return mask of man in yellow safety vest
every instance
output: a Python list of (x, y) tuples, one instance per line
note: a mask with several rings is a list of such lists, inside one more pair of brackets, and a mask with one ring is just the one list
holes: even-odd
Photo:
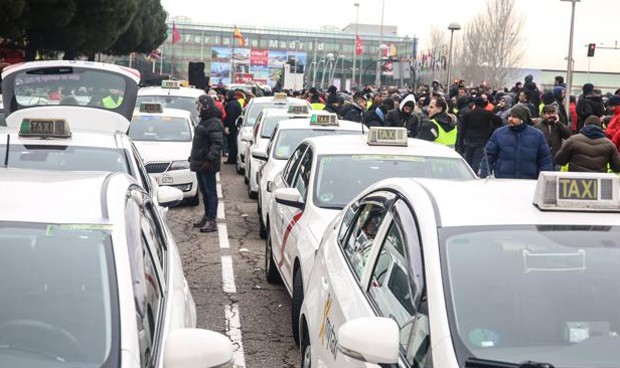
[(123, 97), (120, 90), (114, 88), (109, 90), (109, 95), (103, 98), (102, 101), (102, 106), (107, 109), (115, 109), (119, 107), (121, 105), (123, 101)]
[(457, 140), (457, 122), (447, 112), (448, 106), (446, 100), (442, 97), (436, 96), (431, 99), (428, 109), (430, 120), (425, 121), (421, 126), (418, 132), (417, 138), (442, 144), (450, 147), (455, 148)]

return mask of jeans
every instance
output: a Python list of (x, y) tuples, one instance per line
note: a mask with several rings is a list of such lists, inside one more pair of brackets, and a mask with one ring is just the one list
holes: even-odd
[(465, 159), (472, 168), (475, 173), (478, 173), (480, 162), (483, 156), (483, 151), (485, 144), (485, 140), (465, 140), (464, 142), (463, 155)]
[(198, 185), (202, 195), (203, 199), (204, 211), (204, 215), (207, 219), (211, 220), (215, 219), (217, 215), (218, 199), (217, 194), (217, 190), (216, 173), (207, 173), (197, 172), (196, 175), (197, 175)]

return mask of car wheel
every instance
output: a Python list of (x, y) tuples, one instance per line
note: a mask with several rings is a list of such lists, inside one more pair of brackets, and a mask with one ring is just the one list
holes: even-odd
[(307, 332), (305, 331), (304, 330), (304, 335), (302, 340), (301, 349), (301, 365), (300, 363), (301, 368), (310, 368), (312, 367), (311, 360), (311, 346), (310, 339)]
[(251, 199), (257, 199), (258, 197), (258, 192), (254, 191), (251, 190), (250, 186), (248, 186), (248, 197)]
[(200, 202), (200, 197), (198, 191), (197, 191), (196, 195), (193, 197), (187, 199), (187, 201), (188, 205), (193, 206), (197, 206)]
[(244, 169), (243, 169), (239, 166), (239, 162), (237, 162), (236, 166), (236, 170), (237, 174), (242, 175), (244, 175)]
[(266, 239), (267, 235), (267, 231), (264, 223), (262, 219), (262, 215), (259, 211), (259, 234), (261, 239)]
[(251, 173), (250, 166), (250, 162), (247, 162), (246, 165), (246, 170), (244, 172), (244, 183), (248, 185), (249, 185), (249, 174)]
[(281, 284), (282, 280), (276, 265), (273, 259), (271, 237), (268, 232), (266, 241), (265, 262), (265, 271), (266, 279), (269, 283), (274, 284)]
[(293, 298), (291, 308), (291, 314), (293, 338), (298, 346), (300, 342), (299, 329), (299, 319), (302, 305), (304, 297), (303, 284), (302, 273), (299, 267), (294, 274), (293, 285)]

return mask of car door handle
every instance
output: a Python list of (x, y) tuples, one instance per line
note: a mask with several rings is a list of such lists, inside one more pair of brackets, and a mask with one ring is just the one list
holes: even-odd
[(325, 276), (322, 276), (321, 279), (321, 286), (324, 291), (328, 291), (329, 287), (327, 280)]

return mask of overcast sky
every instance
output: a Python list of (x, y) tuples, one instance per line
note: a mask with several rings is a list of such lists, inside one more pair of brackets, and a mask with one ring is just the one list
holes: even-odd
[[(341, 28), (355, 21), (354, 1), (360, 3), (359, 22), (381, 24), (381, 0), (309, 0), (305, 1), (275, 0), (162, 0), (162, 4), (171, 16), (187, 16), (195, 22), (205, 22), (221, 24), (253, 25), (316, 29), (323, 25), (333, 25)], [(558, 0), (515, 0), (518, 11), (525, 21), (522, 37), (527, 51), (521, 67), (565, 69), (570, 25), (571, 3)], [(418, 36), (423, 50), (432, 26), (446, 28), (452, 21), (464, 25), (483, 8), (487, 0), (385, 0), (384, 24), (397, 26), (399, 36)], [(616, 41), (620, 42), (620, 31), (617, 25), (620, 8), (620, 0), (583, 0), (576, 5), (575, 46), (574, 56), (577, 70), (587, 70), (588, 62), (586, 44), (595, 42), (599, 46), (614, 47)], [(620, 72), (620, 50), (609, 50), (597, 49), (595, 57), (591, 59), (591, 71), (601, 71)]]

